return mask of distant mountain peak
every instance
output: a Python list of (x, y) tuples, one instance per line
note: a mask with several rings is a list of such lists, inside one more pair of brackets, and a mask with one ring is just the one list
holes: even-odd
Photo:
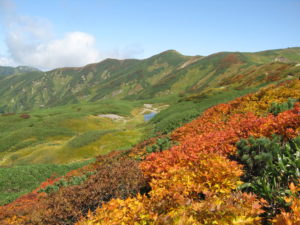
[(19, 74), (38, 71), (41, 71), (36, 68), (27, 66), (9, 67), (11, 66), (0, 66), (0, 78), (2, 75), (2, 77), (11, 75), (15, 74)]
[(159, 55), (163, 55), (176, 54), (182, 56), (183, 56), (181, 53), (173, 49), (169, 49), (171, 50), (167, 50), (160, 53)]
[(16, 69), (21, 72), (28, 72), (37, 71), (41, 71), (38, 69), (33, 67), (27, 66), (17, 66)]

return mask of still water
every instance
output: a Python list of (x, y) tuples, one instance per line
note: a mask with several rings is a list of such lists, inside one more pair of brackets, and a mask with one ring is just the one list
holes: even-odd
[(144, 121), (148, 121), (154, 117), (157, 113), (155, 112), (150, 112), (152, 113), (144, 114)]

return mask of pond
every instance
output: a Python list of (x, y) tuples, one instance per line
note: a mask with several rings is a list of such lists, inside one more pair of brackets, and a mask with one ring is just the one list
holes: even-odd
[(144, 114), (144, 121), (146, 121), (146, 122), (152, 119), (157, 113), (156, 112), (152, 112), (150, 113)]

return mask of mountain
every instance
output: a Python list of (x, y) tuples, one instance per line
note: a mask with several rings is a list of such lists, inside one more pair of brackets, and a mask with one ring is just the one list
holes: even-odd
[[(129, 59), (125, 60), (107, 59), (101, 62), (77, 68), (61, 68), (46, 72), (35, 71), (4, 76), (0, 81), (0, 129), (0, 166), (26, 165), (34, 163), (67, 163), (90, 158), (115, 150), (127, 148), (135, 144), (144, 136), (149, 136), (157, 133), (166, 134), (197, 117), (206, 109), (216, 104), (225, 102), (254, 91), (269, 84), (300, 77), (300, 48), (287, 49), (266, 51), (256, 53), (222, 52), (206, 56), (185, 56), (173, 50), (167, 51), (143, 60)], [(156, 116), (145, 124), (143, 116), (148, 112), (157, 112)], [(106, 117), (111, 115), (120, 120), (111, 120)]]
[(27, 73), (29, 72), (40, 71), (37, 69), (32, 67), (24, 66), (13, 67), (5, 66), (0, 66), (0, 79), (5, 76), (7, 76), (15, 74)]
[[(289, 224), (299, 224), (299, 198), (300, 122), (300, 79), (293, 79), (264, 87), (259, 91), (207, 109), (196, 119), (174, 130), (168, 135), (160, 135), (146, 139), (132, 148), (99, 156), (89, 164), (76, 165), (60, 166), (39, 165), (31, 166), (20, 166), (13, 168), (0, 168), (0, 203), (10, 203), (0, 207), (0, 224), (40, 224), (61, 225), (74, 224), (78, 225), (109, 224), (239, 224), (249, 225), (270, 224), (278, 225)], [(58, 172), (58, 177), (47, 175), (50, 170)], [(115, 134), (110, 140), (115, 143)], [(13, 202), (16, 196), (24, 195)], [(75, 154), (73, 149), (68, 155)], [(63, 176), (68, 170), (72, 170)]]
[[(230, 223), (260, 224), (260, 220), (269, 220), (286, 205), (284, 201), (293, 188), (288, 188), (290, 182), (297, 182), (298, 178), (300, 140), (299, 134), (300, 64), (300, 48), (290, 48), (253, 53), (231, 52), (221, 52), (207, 56), (184, 56), (173, 49), (143, 60), (123, 60), (107, 59), (101, 62), (77, 68), (59, 68), (47, 72), (35, 71), (13, 74), (7, 74), (0, 79), (0, 206), (0, 224), (72, 224), (79, 220), (78, 224), (88, 224), (98, 222), (117, 224), (134, 222), (149, 224), (175, 224), (179, 217), (182, 224), (197, 223)], [(268, 203), (265, 213), (261, 215), (260, 206), (263, 197)], [(156, 114), (150, 121), (145, 121), (145, 115)], [(241, 192), (254, 192), (258, 197)], [(130, 213), (124, 217), (124, 212)]]
[(89, 102), (94, 102), (105, 99), (117, 99), (140, 100), (159, 98), (167, 96), (179, 96), (204, 95), (231, 89), (242, 89), (245, 85), (250, 86), (263, 85), (278, 80), (299, 76), (300, 67), (296, 65), (300, 62), (300, 48), (289, 48), (252, 53), (230, 52), (222, 52), (206, 56), (185, 56), (174, 50), (166, 51), (143, 60), (129, 59), (125, 60), (107, 59), (101, 62), (77, 68), (59, 68), (47, 72), (33, 71), (22, 74), (7, 76), (0, 80), (0, 104), (2, 111), (13, 112), (70, 104)]

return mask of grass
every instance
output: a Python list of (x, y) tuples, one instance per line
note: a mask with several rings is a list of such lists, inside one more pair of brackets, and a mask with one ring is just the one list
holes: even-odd
[(113, 130), (90, 130), (92, 131), (88, 131), (77, 136), (76, 136), (67, 143), (67, 146), (71, 148), (79, 148), (89, 144), (96, 141), (102, 136), (108, 133), (111, 133), (115, 131)]
[[(4, 115), (0, 116), (0, 128), (3, 132), (0, 133), (0, 166), (11, 166), (35, 164), (51, 164), (55, 163), (62, 164), (80, 160), (92, 158), (99, 154), (104, 154), (114, 150), (125, 149), (137, 143), (145, 133), (143, 116), (142, 114), (144, 101), (139, 101), (104, 100), (99, 102), (61, 106), (42, 110), (36, 110), (27, 114), (31, 117), (26, 119), (20, 117), (22, 114)], [(102, 118), (98, 116), (100, 114), (116, 114), (124, 117), (122, 120), (112, 120), (108, 118)]]
[[(73, 161), (91, 158), (99, 154), (104, 154), (110, 151), (127, 148), (135, 144), (143, 137), (153, 136), (156, 133), (168, 133), (185, 123), (190, 121), (198, 116), (206, 109), (214, 105), (231, 100), (237, 97), (256, 90), (259, 86), (255, 88), (251, 88), (243, 90), (227, 89), (226, 90), (218, 89), (203, 94), (190, 97), (186, 97), (179, 102), (179, 95), (173, 95), (158, 97), (148, 100), (129, 101), (127, 100), (105, 100), (94, 103), (86, 103), (69, 105), (34, 111), (28, 114), (31, 116), (27, 119), (21, 118), (19, 114), (0, 116), (0, 128), (2, 132), (0, 134), (0, 166), (27, 165), (33, 163), (44, 163), (48, 164), (59, 163), (69, 163)], [(168, 105), (170, 106), (159, 113), (146, 124), (143, 119), (143, 103), (154, 104), (159, 108), (163, 108)], [(119, 114), (125, 118), (119, 121), (106, 118), (100, 118), (98, 114), (109, 114)]]
[(65, 174), (69, 171), (79, 168), (91, 162), (91, 160), (87, 161), (79, 162), (66, 165), (51, 165), (51, 164), (18, 166), (5, 168), (0, 168), (0, 205), (8, 204), (14, 200), (22, 195), (30, 192), (38, 187), (40, 183), (51, 177), (52, 175), (61, 176)]
[(198, 99), (193, 97), (193, 101), (181, 101), (176, 103), (172, 105), (168, 108), (162, 111), (149, 121), (152, 126), (153, 126), (153, 130), (150, 136), (155, 135), (155, 133), (161, 133), (166, 134), (188, 122), (189, 122), (201, 114), (206, 109), (217, 104), (226, 102), (234, 99), (235, 98), (257, 90), (259, 88), (249, 88), (251, 89), (237, 90), (232, 90), (226, 91), (222, 93), (218, 93), (210, 96), (206, 96)]

